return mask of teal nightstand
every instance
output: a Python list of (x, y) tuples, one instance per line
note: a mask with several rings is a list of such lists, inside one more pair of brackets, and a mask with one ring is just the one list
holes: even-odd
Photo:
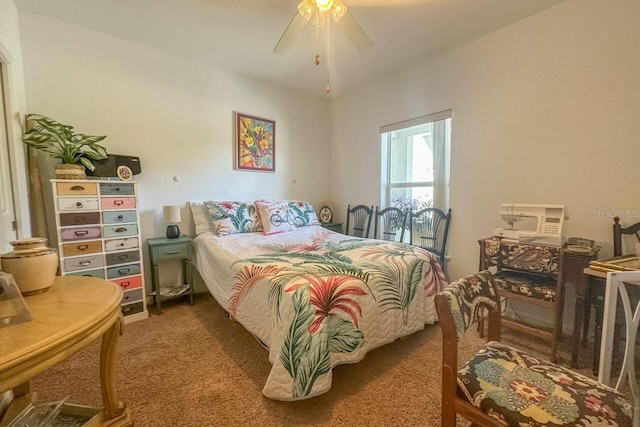
[(321, 223), (322, 227), (335, 232), (342, 233), (342, 222), (331, 222), (322, 224)]
[[(193, 288), (191, 264), (193, 253), (192, 238), (187, 236), (183, 236), (174, 239), (164, 238), (155, 238), (147, 239), (152, 269), (152, 282), (154, 291), (151, 294), (154, 298), (157, 313), (162, 314), (161, 301), (164, 300), (182, 297), (188, 294), (190, 299), (190, 304), (193, 305)], [(159, 263), (173, 259), (182, 259), (183, 278), (185, 283), (181, 286), (160, 286)]]

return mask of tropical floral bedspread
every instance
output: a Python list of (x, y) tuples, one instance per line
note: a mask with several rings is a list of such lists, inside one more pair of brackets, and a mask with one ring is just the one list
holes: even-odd
[(335, 365), (360, 361), (368, 351), (424, 328), (424, 324), (436, 322), (436, 315), (433, 298), (447, 283), (439, 263), (429, 252), (413, 246), (380, 240), (355, 238), (326, 230), (319, 226), (305, 226), (292, 232), (266, 236), (261, 233), (244, 233), (218, 237), (208, 232), (195, 238), (196, 266), (209, 290), (223, 308), (269, 349), (269, 359), (273, 366), (263, 390), (265, 397), (280, 400), (301, 400), (327, 392), (331, 388), (332, 370)]

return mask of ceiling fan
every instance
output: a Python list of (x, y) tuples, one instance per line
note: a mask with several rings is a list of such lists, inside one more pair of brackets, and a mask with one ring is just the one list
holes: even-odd
[[(275, 54), (283, 54), (290, 50), (296, 40), (307, 25), (312, 23), (317, 29), (326, 28), (327, 70), (327, 81), (326, 92), (330, 92), (331, 87), (329, 81), (329, 68), (328, 64), (330, 39), (329, 25), (331, 20), (341, 29), (357, 50), (361, 53), (372, 47), (373, 43), (367, 34), (341, 0), (302, 0), (298, 5), (298, 10), (280, 38), (274, 49)], [(320, 65), (320, 54), (318, 50), (314, 59), (316, 65)], [(318, 29), (316, 32), (317, 50), (320, 37)]]

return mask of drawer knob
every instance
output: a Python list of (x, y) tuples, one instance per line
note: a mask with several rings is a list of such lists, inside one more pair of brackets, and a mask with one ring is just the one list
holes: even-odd
[(83, 203), (81, 202), (76, 202), (76, 206), (77, 208), (81, 208), (83, 207)]
[(75, 185), (71, 187), (71, 190), (74, 191), (82, 191), (86, 189), (83, 186), (79, 185)]
[(171, 255), (175, 254), (179, 254), (181, 252), (178, 250), (173, 250), (175, 251), (170, 251), (166, 253)]
[(115, 232), (120, 233), (128, 231), (126, 230), (128, 229), (124, 227), (120, 227), (116, 229), (115, 228)]
[(115, 206), (119, 206), (124, 204), (124, 201), (122, 200), (115, 200), (114, 203)]
[(118, 272), (123, 275), (128, 273), (132, 270), (129, 268), (122, 268), (124, 269), (119, 269)]
[(127, 282), (123, 282), (119, 285), (123, 288), (126, 289), (130, 284), (130, 282), (128, 281)]
[(78, 244), (77, 249), (83, 251), (88, 249), (89, 248), (88, 245), (79, 245)]
[(76, 230), (74, 234), (77, 236), (86, 236), (89, 232), (86, 230), (78, 230), (77, 232)]
[(119, 215), (114, 219), (117, 221), (123, 221), (124, 219), (123, 215)]
[(119, 256), (119, 260), (124, 261), (128, 259), (128, 255), (126, 254), (122, 254)]
[(91, 264), (91, 261), (85, 260), (86, 261), (82, 261), (78, 264), (82, 266), (87, 266)]

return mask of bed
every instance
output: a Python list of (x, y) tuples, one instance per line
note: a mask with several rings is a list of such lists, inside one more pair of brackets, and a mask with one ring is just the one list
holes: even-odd
[[(221, 306), (268, 349), (272, 367), (262, 393), (270, 399), (290, 401), (309, 398), (327, 392), (331, 386), (333, 366), (360, 361), (368, 351), (420, 330), (437, 319), (433, 298), (447, 283), (437, 258), (427, 251), (410, 245), (380, 240), (356, 238), (329, 231), (320, 226), (312, 207), (304, 202), (290, 202), (304, 205), (308, 217), (301, 222), (299, 217), (287, 222), (299, 224), (286, 231), (267, 234), (256, 225), (261, 215), (252, 213), (250, 203), (242, 215), (237, 215), (237, 202), (190, 202), (197, 234), (194, 240), (195, 265), (209, 291)], [(228, 232), (232, 222), (240, 224), (241, 232)], [(286, 217), (272, 212), (271, 219)]]

